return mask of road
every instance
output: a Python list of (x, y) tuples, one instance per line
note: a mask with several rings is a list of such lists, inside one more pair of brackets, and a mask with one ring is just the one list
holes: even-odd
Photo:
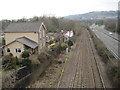
[(61, 79), (59, 83), (58, 84), (58, 88), (103, 88), (104, 86), (104, 84), (100, 73), (99, 70), (95, 55), (97, 55), (93, 52), (93, 48), (92, 45), (94, 44), (91, 44), (91, 40), (89, 34), (87, 30), (83, 30), (81, 35), (80, 36), (76, 41), (75, 47), (73, 48), (72, 53), (71, 55), (70, 53), (70, 57), (68, 62), (66, 63), (68, 63), (65, 69)]
[(96, 35), (105, 45), (110, 52), (114, 55), (116, 59), (120, 59), (119, 53), (120, 53), (119, 49), (119, 45), (120, 45), (118, 40), (120, 39), (118, 38), (119, 36), (114, 34), (114, 33), (111, 35), (109, 35), (109, 31), (106, 30), (102, 27), (98, 27), (100, 28), (95, 28), (92, 30)]
[(110, 31), (107, 30), (103, 27), (105, 26), (102, 26), (97, 29), (99, 30), (105, 34), (117, 40), (119, 40), (120, 35), (116, 34), (118, 33), (113, 33), (113, 31), (111, 36), (109, 33)]

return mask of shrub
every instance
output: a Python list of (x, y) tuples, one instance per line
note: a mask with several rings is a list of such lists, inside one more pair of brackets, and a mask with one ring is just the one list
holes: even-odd
[(62, 51), (66, 50), (67, 46), (67, 43), (66, 45), (63, 41), (61, 44), (61, 51)]
[(61, 45), (57, 45), (51, 48), (53, 53), (60, 54), (61, 52)]
[(57, 44), (53, 47), (51, 47), (51, 52), (48, 53), (50, 54), (55, 58), (57, 58), (60, 53), (65, 50), (66, 50), (67, 46), (67, 43), (66, 45), (63, 41), (62, 43)]
[(21, 60), (16, 56), (15, 58), (16, 60), (16, 65), (19, 65)]
[(68, 42), (68, 46), (73, 46), (73, 43), (70, 39)]
[(91, 36), (93, 39), (95, 45), (95, 49), (96, 48), (98, 53), (101, 57), (101, 59), (106, 65), (108, 61), (109, 60), (108, 55), (107, 56), (108, 51), (103, 43), (100, 39), (98, 39), (96, 35), (95, 35), (91, 32), (90, 31)]
[(2, 45), (5, 45), (5, 38), (2, 38)]
[(104, 50), (100, 47), (98, 50), (98, 54), (100, 55), (102, 59), (101, 60), (105, 63), (107, 63), (109, 59), (105, 51), (104, 52), (105, 48)]
[(13, 56), (13, 54), (11, 53), (8, 55)]
[(16, 65), (16, 58), (10, 55), (6, 55), (8, 56), (4, 56), (2, 60), (3, 69), (6, 70), (15, 69)]
[(23, 60), (19, 63), (23, 66), (31, 66), (31, 60), (29, 59), (25, 59)]
[(119, 79), (120, 81), (120, 68), (115, 66), (111, 66), (113, 67), (108, 68), (107, 72), (108, 76), (112, 82), (112, 83), (114, 87), (118, 87), (120, 84)]
[(29, 56), (30, 56), (28, 51), (23, 51), (22, 54), (22, 58), (29, 58)]
[(17, 69), (17, 67), (19, 67), (23, 66), (21, 62), (23, 61), (17, 57), (18, 56), (14, 57), (10, 54), (8, 55), (4, 56), (2, 60), (2, 64), (3, 70)]
[(42, 63), (46, 63), (44, 62), (51, 61), (53, 58), (51, 54), (50, 56), (50, 54), (46, 52), (42, 52), (38, 57), (38, 60)]
[(61, 46), (65, 46), (66, 45), (63, 41), (61, 44)]

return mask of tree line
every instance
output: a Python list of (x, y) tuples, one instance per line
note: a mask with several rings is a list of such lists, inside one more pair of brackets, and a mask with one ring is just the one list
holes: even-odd
[(60, 31), (61, 30), (67, 31), (72, 30), (76, 33), (79, 33), (79, 29), (80, 30), (84, 28), (88, 28), (88, 25), (85, 23), (79, 21), (66, 19), (63, 17), (58, 18), (53, 16), (53, 17), (42, 16), (38, 17), (39, 16), (35, 16), (33, 17), (28, 19), (24, 18), (15, 20), (9, 20), (5, 19), (7, 20), (2, 20), (2, 29), (4, 30), (10, 23), (14, 23), (27, 22), (34, 22), (39, 21), (44, 22), (44, 25), (45, 23), (47, 30), (48, 28), (48, 32), (52, 32), (55, 33)]

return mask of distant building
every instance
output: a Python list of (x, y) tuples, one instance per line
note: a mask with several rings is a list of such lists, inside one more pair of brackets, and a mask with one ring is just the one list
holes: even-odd
[(15, 56), (20, 57), (20, 56), (24, 50), (27, 50), (32, 53), (40, 53), (46, 46), (46, 37), (45, 33), (47, 29), (46, 28), (44, 24), (45, 23), (39, 22), (25, 22), (21, 23), (12, 23), (9, 25), (8, 26), (5, 30), (4, 32), (5, 34), (5, 41), (6, 45), (4, 47), (4, 52), (6, 56), (7, 54), (11, 53)]
[(61, 30), (61, 32), (57, 33), (56, 32), (56, 37), (59, 38), (59, 41), (64, 42), (68, 41), (69, 39), (69, 38), (73, 37), (74, 33), (73, 35), (73, 31), (67, 31)]
[(67, 31), (64, 35), (64, 42), (68, 41), (69, 39), (69, 38), (73, 37), (74, 34), (73, 31)]
[(66, 37), (73, 37), (73, 31), (68, 31), (63, 35)]

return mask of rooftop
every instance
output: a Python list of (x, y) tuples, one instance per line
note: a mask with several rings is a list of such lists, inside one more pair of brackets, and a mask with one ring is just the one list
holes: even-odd
[(4, 32), (38, 32), (42, 23), (43, 22), (37, 21), (39, 22), (27, 22), (15, 23), (11, 23), (9, 26), (8, 24), (8, 28), (7, 26)]
[(22, 37), (15, 40), (23, 44), (32, 48), (36, 48), (38, 45), (38, 43), (31, 40), (25, 37)]
[(22, 38), (18, 38), (12, 42), (4, 46), (10, 45), (12, 43), (16, 42), (16, 41), (21, 43), (31, 48), (36, 49), (34, 48), (38, 47), (38, 43), (34, 41), (29, 39), (26, 37), (20, 37)]

